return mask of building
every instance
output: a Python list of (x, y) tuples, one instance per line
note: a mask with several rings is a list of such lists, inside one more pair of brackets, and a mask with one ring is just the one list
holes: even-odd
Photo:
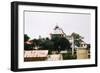
[(51, 38), (58, 37), (65, 37), (65, 35), (62, 29), (58, 27), (60, 26), (56, 25), (54, 29), (54, 33), (53, 31), (50, 35), (51, 35)]
[(72, 54), (74, 54), (74, 50), (75, 46), (74, 48), (75, 44), (74, 46), (74, 40), (73, 36), (69, 35), (65, 35), (67, 34), (62, 30), (64, 29), (60, 28), (57, 24), (54, 29), (54, 32), (50, 34), (51, 36), (51, 38), (58, 37), (64, 37), (69, 40), (69, 41), (72, 45), (71, 46), (72, 50)]
[(88, 44), (83, 41), (82, 41), (80, 45), (80, 47), (78, 47), (76, 51), (77, 53), (77, 59), (89, 59), (90, 57), (90, 47), (87, 46), (91, 44)]
[[(78, 59), (85, 59), (90, 58), (90, 48), (87, 48), (87, 43), (86, 43), (82, 40), (80, 41), (80, 45), (79, 46), (75, 45), (75, 39), (73, 34), (77, 34), (75, 33), (70, 34), (72, 35), (66, 35), (66, 33), (62, 30), (64, 29), (60, 28), (57, 24), (54, 29), (54, 31), (55, 32), (51, 33), (51, 38), (58, 37), (64, 37), (69, 40), (69, 41), (71, 44), (72, 51), (71, 49), (72, 55), (76, 55)], [(83, 39), (83, 37), (78, 38), (81, 39)], [(65, 51), (65, 53), (66, 53), (66, 52)]]

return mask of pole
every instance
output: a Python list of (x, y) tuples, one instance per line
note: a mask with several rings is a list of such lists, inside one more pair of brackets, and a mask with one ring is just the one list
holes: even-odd
[(72, 35), (72, 55), (74, 55), (74, 45), (75, 47), (74, 42), (74, 37)]

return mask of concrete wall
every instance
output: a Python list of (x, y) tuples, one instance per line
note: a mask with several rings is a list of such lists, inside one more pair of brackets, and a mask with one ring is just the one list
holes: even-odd
[(88, 50), (85, 48), (78, 48), (77, 51), (77, 59), (88, 59)]

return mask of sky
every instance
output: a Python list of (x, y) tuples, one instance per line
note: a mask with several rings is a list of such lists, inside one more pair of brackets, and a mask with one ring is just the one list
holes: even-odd
[(65, 35), (70, 35), (74, 32), (79, 34), (83, 37), (85, 38), (83, 39), (86, 43), (90, 43), (91, 35), (90, 37), (91, 33), (91, 24), (90, 26), (91, 22), (90, 24), (91, 20), (90, 22), (91, 15), (89, 14), (72, 13), (62, 13), (56, 12), (58, 13), (54, 12), (41, 12), (29, 11), (25, 11), (24, 14), (24, 18), (25, 16), (24, 21), (24, 28), (25, 26), (24, 30), (24, 34), (27, 34), (31, 39), (36, 38), (37, 38), (38, 40), (39, 36), (44, 37), (50, 37), (50, 34), (54, 32), (54, 30), (53, 30), (56, 25), (58, 25), (61, 29), (62, 27), (63, 31), (67, 34)]

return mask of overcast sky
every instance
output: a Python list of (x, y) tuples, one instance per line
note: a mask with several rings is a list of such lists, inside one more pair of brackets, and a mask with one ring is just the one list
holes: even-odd
[(41, 37), (50, 37), (50, 33), (53, 33), (53, 30), (56, 25), (58, 25), (61, 29), (62, 27), (63, 31), (67, 34), (65, 35), (72, 35), (70, 34), (74, 32), (79, 34), (84, 37), (84, 41), (88, 43), (90, 42), (91, 29), (89, 28), (91, 27), (90, 24), (90, 19), (91, 17), (90, 16), (92, 15), (88, 14), (83, 14), (67, 13), (60, 13), (44, 12), (25, 12), (25, 19), (24, 24), (25, 22), (25, 28), (24, 33), (27, 34), (28, 34), (28, 35), (31, 39), (34, 38), (39, 38), (39, 35), (41, 35)]

